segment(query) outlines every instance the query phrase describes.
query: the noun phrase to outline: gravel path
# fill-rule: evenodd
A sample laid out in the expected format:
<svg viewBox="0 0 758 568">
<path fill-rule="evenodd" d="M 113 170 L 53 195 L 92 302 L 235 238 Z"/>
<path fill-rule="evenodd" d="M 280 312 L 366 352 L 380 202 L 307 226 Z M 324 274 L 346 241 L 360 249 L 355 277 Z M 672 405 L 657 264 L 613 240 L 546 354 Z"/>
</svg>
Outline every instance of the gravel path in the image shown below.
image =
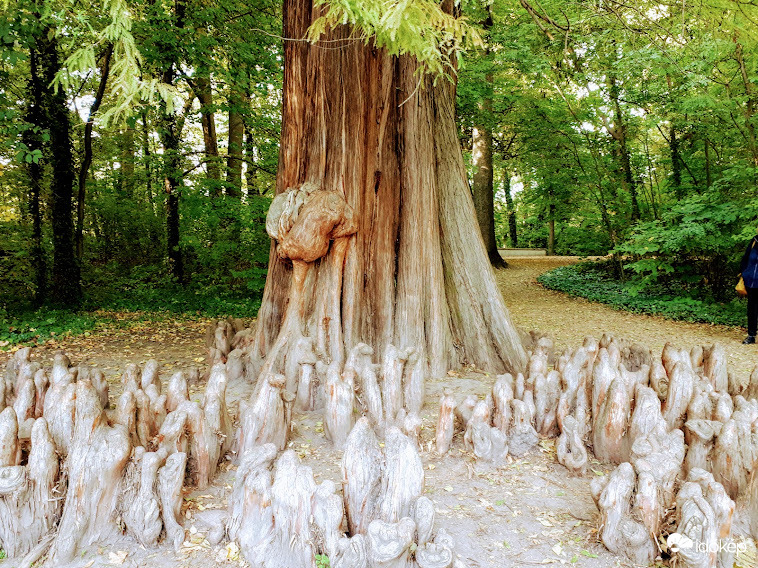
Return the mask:
<svg viewBox="0 0 758 568">
<path fill-rule="evenodd" d="M 731 371 L 739 375 L 749 374 L 758 362 L 758 346 L 740 344 L 746 335 L 744 329 L 713 325 L 672 321 L 661 317 L 633 314 L 616 310 L 606 305 L 595 303 L 579 298 L 572 298 L 563 293 L 546 289 L 535 280 L 539 275 L 556 267 L 578 262 L 578 257 L 520 257 L 508 259 L 510 269 L 498 271 L 496 276 L 514 321 L 517 325 L 527 330 L 536 329 L 548 334 L 555 340 L 557 353 L 568 347 L 577 347 L 585 336 L 599 337 L 607 333 L 649 346 L 654 353 L 660 353 L 666 342 L 688 349 L 696 345 L 708 345 L 717 342 L 724 346 L 729 357 Z"/>
</svg>

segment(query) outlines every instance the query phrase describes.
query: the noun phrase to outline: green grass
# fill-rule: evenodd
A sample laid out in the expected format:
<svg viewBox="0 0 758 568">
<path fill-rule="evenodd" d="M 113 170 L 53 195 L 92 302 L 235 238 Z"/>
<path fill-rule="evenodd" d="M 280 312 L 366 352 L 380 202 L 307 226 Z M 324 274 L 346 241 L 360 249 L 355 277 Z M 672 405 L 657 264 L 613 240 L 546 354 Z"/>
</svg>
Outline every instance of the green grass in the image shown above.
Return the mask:
<svg viewBox="0 0 758 568">
<path fill-rule="evenodd" d="M 0 350 L 6 350 L 16 345 L 30 345 L 43 343 L 50 339 L 88 334 L 100 325 L 124 325 L 137 320 L 151 320 L 158 321 L 169 317 L 204 318 L 219 318 L 230 316 L 245 318 L 255 317 L 261 301 L 257 295 L 245 296 L 214 287 L 183 288 L 174 285 L 150 287 L 143 284 L 135 286 L 132 290 L 109 291 L 86 297 L 81 310 L 76 311 L 50 308 L 5 310 L 0 307 Z M 115 316 L 124 313 L 133 313 L 135 317 L 124 318 Z"/>
<path fill-rule="evenodd" d="M 593 263 L 582 263 L 558 268 L 537 277 L 538 282 L 549 289 L 560 291 L 572 296 L 584 298 L 594 302 L 602 303 L 627 312 L 662 316 L 669 319 L 682 321 L 744 327 L 746 323 L 746 302 L 736 298 L 729 302 L 718 302 L 706 299 L 700 299 L 687 295 L 678 295 L 676 283 L 670 283 L 666 286 L 642 289 L 634 282 L 620 282 L 613 279 L 603 270 Z"/>
</svg>

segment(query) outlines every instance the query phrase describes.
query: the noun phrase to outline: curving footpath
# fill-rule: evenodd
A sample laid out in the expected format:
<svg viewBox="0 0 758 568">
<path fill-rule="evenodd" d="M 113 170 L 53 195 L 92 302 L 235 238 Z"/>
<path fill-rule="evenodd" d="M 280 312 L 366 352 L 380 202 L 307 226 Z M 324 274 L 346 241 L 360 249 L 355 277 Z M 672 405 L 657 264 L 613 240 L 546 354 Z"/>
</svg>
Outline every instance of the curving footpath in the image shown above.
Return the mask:
<svg viewBox="0 0 758 568">
<path fill-rule="evenodd" d="M 758 345 L 741 345 L 745 335 L 744 329 L 698 323 L 678 322 L 655 316 L 636 314 L 616 310 L 606 305 L 591 302 L 542 287 L 536 280 L 539 275 L 557 267 L 575 263 L 581 260 L 577 257 L 521 257 L 508 259 L 510 269 L 498 271 L 496 277 L 515 324 L 527 330 L 535 329 L 548 334 L 554 339 L 557 352 L 577 344 L 586 336 L 600 337 L 604 332 L 649 346 L 654 353 L 660 353 L 665 343 L 670 342 L 678 347 L 688 349 L 695 345 L 704 345 L 716 342 L 722 344 L 728 355 L 730 370 L 739 376 L 748 375 L 758 361 Z"/>
</svg>

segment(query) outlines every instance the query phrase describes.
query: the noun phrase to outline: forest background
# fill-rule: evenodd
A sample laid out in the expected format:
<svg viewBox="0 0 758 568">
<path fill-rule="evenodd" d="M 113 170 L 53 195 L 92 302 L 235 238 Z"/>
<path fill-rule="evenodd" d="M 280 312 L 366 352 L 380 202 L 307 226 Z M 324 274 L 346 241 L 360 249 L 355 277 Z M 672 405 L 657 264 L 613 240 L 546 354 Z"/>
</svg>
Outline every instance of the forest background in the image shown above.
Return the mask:
<svg viewBox="0 0 758 568">
<path fill-rule="evenodd" d="M 265 231 L 265 215 L 274 192 L 279 146 L 282 69 L 281 4 L 273 1 L 111 0 L 92 4 L 61 0 L 6 0 L 0 19 L 0 347 L 44 340 L 55 334 L 83 332 L 119 312 L 171 312 L 191 315 L 253 317 L 258 309 L 271 242 Z M 605 257 L 603 261 L 559 269 L 540 278 L 543 285 L 629 309 L 691 320 L 740 325 L 745 309 L 732 295 L 738 261 L 758 219 L 758 6 L 741 0 L 698 2 L 535 0 L 495 0 L 489 3 L 466 1 L 459 8 L 481 38 L 457 63 L 459 133 L 479 219 L 493 262 L 498 262 L 497 247 L 543 247 L 551 254 Z M 345 7 L 370 13 L 370 1 L 340 0 Z"/>
</svg>

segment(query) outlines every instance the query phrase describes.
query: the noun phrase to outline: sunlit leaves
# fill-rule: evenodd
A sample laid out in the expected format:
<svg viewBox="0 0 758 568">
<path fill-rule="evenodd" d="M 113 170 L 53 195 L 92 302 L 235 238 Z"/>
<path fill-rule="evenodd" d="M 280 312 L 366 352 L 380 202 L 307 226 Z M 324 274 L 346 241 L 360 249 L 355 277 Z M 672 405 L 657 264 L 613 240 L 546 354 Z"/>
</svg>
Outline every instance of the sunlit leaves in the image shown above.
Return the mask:
<svg viewBox="0 0 758 568">
<path fill-rule="evenodd" d="M 353 38 L 385 49 L 393 55 L 409 54 L 415 57 L 426 70 L 437 76 L 451 73 L 454 69 L 453 62 L 460 52 L 467 47 L 481 45 L 481 39 L 476 29 L 469 24 L 465 17 L 457 17 L 442 10 L 437 2 L 430 0 L 316 0 L 315 7 L 323 7 L 325 13 L 313 22 L 308 32 L 308 39 L 316 43 L 327 30 L 340 25 L 351 25 Z"/>
<path fill-rule="evenodd" d="M 85 75 L 98 67 L 96 52 L 108 44 L 112 45 L 113 53 L 110 71 L 111 94 L 115 100 L 97 119 L 103 124 L 124 119 L 130 111 L 142 103 L 151 103 L 158 98 L 166 103 L 169 113 L 173 111 L 177 91 L 173 86 L 163 83 L 156 77 L 142 74 L 143 60 L 132 33 L 132 17 L 126 0 L 105 0 L 102 7 L 109 21 L 101 30 L 95 32 L 92 40 L 73 52 L 66 60 L 62 70 L 56 78 L 58 85 L 65 89 L 71 88 L 71 77 Z"/>
</svg>

